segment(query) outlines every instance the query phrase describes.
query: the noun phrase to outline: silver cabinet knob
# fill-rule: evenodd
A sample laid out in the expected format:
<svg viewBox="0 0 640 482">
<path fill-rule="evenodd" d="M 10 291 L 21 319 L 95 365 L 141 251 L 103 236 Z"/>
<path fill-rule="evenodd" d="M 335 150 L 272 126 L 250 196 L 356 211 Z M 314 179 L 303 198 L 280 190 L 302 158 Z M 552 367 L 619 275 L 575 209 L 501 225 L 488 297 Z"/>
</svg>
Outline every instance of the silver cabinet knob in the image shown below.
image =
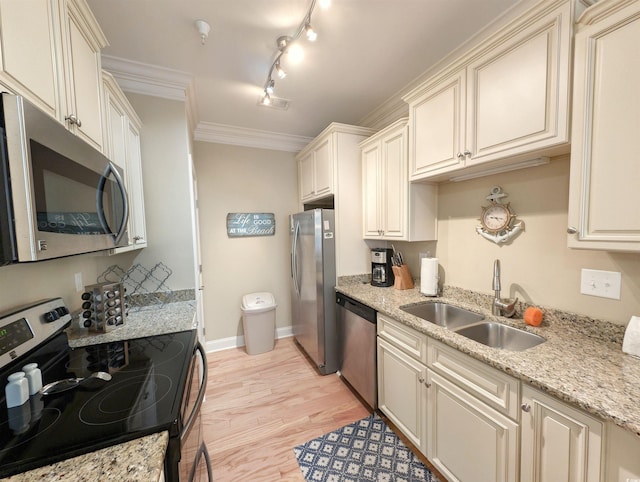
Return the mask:
<svg viewBox="0 0 640 482">
<path fill-rule="evenodd" d="M 531 408 L 531 406 L 527 403 L 523 403 L 521 406 L 522 411 L 527 413 L 530 412 Z"/>
<path fill-rule="evenodd" d="M 427 382 L 425 382 L 425 386 L 428 388 L 432 387 L 431 386 L 431 383 Z"/>
<path fill-rule="evenodd" d="M 425 382 L 425 378 L 421 376 L 419 377 L 419 381 L 421 384 Z"/>
<path fill-rule="evenodd" d="M 469 157 L 473 154 L 467 149 L 468 150 L 465 150 L 463 154 L 465 155 L 463 156 Z"/>
<path fill-rule="evenodd" d="M 457 157 L 459 160 L 463 160 L 465 156 L 460 152 L 457 153 Z"/>
<path fill-rule="evenodd" d="M 79 127 L 81 127 L 82 123 L 81 123 L 80 119 L 78 119 L 76 115 L 72 114 L 69 115 L 65 117 L 66 122 L 67 121 L 72 125 L 76 125 Z"/>
<path fill-rule="evenodd" d="M 573 226 L 569 226 L 567 229 L 567 233 L 570 234 L 575 234 L 579 231 L 576 230 L 578 229 Z"/>
</svg>

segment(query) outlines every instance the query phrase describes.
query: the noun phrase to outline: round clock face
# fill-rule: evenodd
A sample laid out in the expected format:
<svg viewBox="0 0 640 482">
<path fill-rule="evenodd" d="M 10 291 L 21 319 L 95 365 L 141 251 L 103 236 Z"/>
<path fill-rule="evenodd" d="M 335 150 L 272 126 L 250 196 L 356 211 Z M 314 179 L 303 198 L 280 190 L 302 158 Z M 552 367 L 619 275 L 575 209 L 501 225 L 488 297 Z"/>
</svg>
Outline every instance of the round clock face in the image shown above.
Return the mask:
<svg viewBox="0 0 640 482">
<path fill-rule="evenodd" d="M 487 231 L 498 232 L 507 228 L 511 220 L 512 216 L 510 211 L 507 205 L 498 204 L 494 204 L 482 209 L 483 211 L 481 218 L 481 222 L 483 226 Z"/>
</svg>

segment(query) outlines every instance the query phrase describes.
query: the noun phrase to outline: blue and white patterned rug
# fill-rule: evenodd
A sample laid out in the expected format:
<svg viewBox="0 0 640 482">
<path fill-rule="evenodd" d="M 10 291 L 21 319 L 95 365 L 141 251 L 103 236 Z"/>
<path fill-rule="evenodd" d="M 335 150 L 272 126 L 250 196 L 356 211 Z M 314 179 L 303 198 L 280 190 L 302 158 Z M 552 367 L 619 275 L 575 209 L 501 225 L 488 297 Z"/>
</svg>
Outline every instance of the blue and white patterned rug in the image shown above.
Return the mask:
<svg viewBox="0 0 640 482">
<path fill-rule="evenodd" d="M 429 470 L 378 416 L 374 414 L 368 417 L 298 446 L 294 450 L 298 463 L 307 482 L 357 482 L 364 481 L 387 482 L 438 482 L 438 480 Z"/>
</svg>

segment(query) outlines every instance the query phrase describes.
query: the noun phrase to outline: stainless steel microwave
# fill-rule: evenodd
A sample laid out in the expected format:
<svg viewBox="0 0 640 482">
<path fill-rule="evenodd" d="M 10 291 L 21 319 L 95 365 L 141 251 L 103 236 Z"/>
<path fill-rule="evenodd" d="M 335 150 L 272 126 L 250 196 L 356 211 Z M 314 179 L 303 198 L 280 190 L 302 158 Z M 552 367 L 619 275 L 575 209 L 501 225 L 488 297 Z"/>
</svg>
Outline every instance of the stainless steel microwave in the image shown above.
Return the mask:
<svg viewBox="0 0 640 482">
<path fill-rule="evenodd" d="M 3 92 L 0 97 L 1 108 L 0 127 L 0 264 L 35 261 L 109 249 L 127 244 L 128 203 L 121 169 L 94 148 L 70 132 L 61 124 L 21 97 Z"/>
</svg>

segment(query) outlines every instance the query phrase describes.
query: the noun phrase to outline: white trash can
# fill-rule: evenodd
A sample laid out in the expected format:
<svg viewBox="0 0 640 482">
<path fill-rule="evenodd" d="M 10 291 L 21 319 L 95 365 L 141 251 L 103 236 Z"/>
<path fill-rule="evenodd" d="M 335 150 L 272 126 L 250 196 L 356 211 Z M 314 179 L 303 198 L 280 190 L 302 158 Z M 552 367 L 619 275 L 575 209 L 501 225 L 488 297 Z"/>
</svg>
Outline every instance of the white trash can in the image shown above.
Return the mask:
<svg viewBox="0 0 640 482">
<path fill-rule="evenodd" d="M 255 355 L 270 351 L 274 348 L 275 338 L 275 315 L 276 303 L 273 294 L 266 292 L 258 292 L 249 294 L 243 296 L 241 307 L 243 315 L 243 326 L 246 352 L 250 355 Z"/>
</svg>

